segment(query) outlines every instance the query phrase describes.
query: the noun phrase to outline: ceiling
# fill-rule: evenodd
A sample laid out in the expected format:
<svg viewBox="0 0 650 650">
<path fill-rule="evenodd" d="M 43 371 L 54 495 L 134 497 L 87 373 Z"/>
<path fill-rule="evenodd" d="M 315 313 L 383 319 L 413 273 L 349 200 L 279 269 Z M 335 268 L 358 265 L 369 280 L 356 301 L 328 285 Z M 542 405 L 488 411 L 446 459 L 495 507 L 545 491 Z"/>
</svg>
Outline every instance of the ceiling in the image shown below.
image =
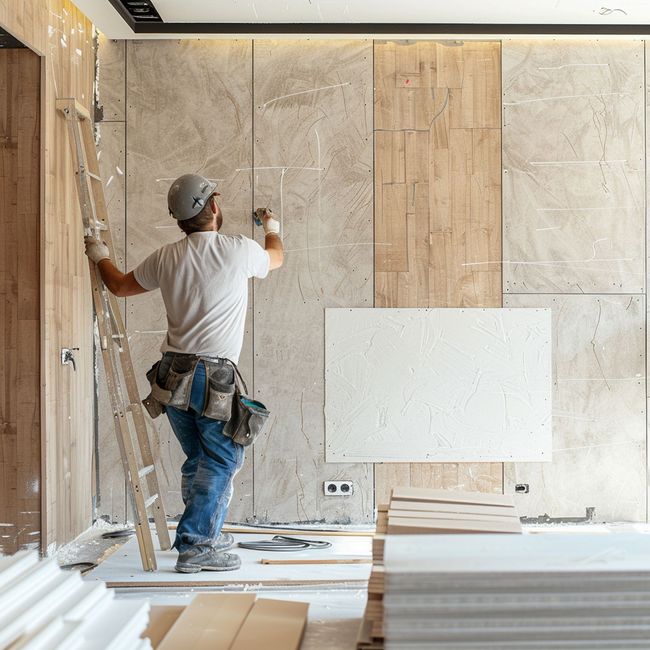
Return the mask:
<svg viewBox="0 0 650 650">
<path fill-rule="evenodd" d="M 454 0 L 327 0 L 73 0 L 109 38 L 154 38 L 203 34 L 340 33 L 378 34 L 397 33 L 478 33 L 482 28 L 482 33 L 540 33 L 554 33 L 550 26 L 557 26 L 558 33 L 581 33 L 575 26 L 582 26 L 582 33 L 634 33 L 645 34 L 650 32 L 650 0 Z M 532 26 L 527 31 L 521 26 Z"/>
</svg>

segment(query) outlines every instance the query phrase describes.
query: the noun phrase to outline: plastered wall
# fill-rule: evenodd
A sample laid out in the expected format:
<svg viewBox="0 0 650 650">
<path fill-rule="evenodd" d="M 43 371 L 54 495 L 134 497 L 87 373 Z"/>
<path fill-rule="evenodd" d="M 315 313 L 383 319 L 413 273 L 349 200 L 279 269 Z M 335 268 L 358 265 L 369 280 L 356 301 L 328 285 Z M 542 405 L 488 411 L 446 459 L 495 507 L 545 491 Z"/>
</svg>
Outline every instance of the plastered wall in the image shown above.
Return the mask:
<svg viewBox="0 0 650 650">
<path fill-rule="evenodd" d="M 392 484 L 513 492 L 515 484 L 528 484 L 530 493 L 519 496 L 522 515 L 578 516 L 595 506 L 597 519 L 646 519 L 646 313 L 645 44 L 641 41 L 398 42 L 394 41 L 179 41 L 113 42 L 99 41 L 99 101 L 104 111 L 99 130 L 112 222 L 121 239 L 120 263 L 130 270 L 154 248 L 181 236 L 165 211 L 165 194 L 173 177 L 191 170 L 219 180 L 227 231 L 260 237 L 250 223 L 251 208 L 266 204 L 281 214 L 287 256 L 284 268 L 253 286 L 242 369 L 274 414 L 270 433 L 255 445 L 239 478 L 229 518 L 242 521 L 367 523 Z M 325 464 L 323 410 L 324 307 L 550 307 L 553 316 L 554 454 L 553 463 Z M 165 319 L 160 297 L 153 294 L 124 303 L 126 320 L 140 377 L 156 358 Z M 117 520 L 125 516 L 124 489 L 110 422 L 103 411 L 99 431 L 99 512 Z M 170 515 L 181 511 L 179 469 L 183 456 L 165 421 L 157 420 L 153 437 Z M 356 484 L 354 497 L 333 500 L 321 494 L 324 479 L 352 479 Z"/>
</svg>

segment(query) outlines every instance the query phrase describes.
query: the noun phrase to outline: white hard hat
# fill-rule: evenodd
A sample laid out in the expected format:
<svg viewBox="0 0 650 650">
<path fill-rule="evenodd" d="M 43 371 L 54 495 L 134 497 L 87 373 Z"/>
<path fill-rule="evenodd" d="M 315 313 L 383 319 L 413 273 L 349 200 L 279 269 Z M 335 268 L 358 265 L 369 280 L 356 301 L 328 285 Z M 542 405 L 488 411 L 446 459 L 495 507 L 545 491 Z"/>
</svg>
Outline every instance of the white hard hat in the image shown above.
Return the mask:
<svg viewBox="0 0 650 650">
<path fill-rule="evenodd" d="M 217 185 L 213 182 L 198 174 L 185 174 L 176 179 L 171 186 L 168 193 L 168 208 L 171 216 L 180 221 L 190 219 L 198 215 L 204 208 L 211 196 L 215 193 Z"/>
</svg>

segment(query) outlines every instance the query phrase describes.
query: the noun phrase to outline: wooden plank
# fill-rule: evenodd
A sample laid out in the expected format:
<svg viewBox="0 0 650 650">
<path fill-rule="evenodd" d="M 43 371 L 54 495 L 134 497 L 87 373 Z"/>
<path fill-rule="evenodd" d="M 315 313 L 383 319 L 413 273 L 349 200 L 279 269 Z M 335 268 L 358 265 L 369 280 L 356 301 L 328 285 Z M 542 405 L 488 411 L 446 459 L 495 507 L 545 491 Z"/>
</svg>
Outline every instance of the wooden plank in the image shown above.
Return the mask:
<svg viewBox="0 0 650 650">
<path fill-rule="evenodd" d="M 448 42 L 375 41 L 375 172 L 377 236 L 375 271 L 375 307 L 501 307 L 501 225 L 500 202 L 501 180 L 501 131 L 500 42 Z M 375 489 L 377 498 L 384 501 L 394 484 L 500 493 L 503 489 L 503 464 L 417 464 L 380 464 L 375 466 Z M 401 216 L 404 192 L 406 196 L 406 229 Z M 386 200 L 386 178 L 390 174 L 392 187 Z M 392 170 L 401 168 L 402 155 L 404 159 L 403 179 Z M 387 250 L 381 250 L 380 243 L 394 244 Z"/>
<path fill-rule="evenodd" d="M 197 594 L 181 614 L 158 646 L 158 650 L 180 650 L 191 647 L 196 650 L 230 650 L 242 627 L 250 615 L 256 599 L 256 594 Z"/>
<path fill-rule="evenodd" d="M 151 606 L 149 613 L 149 624 L 143 636 L 149 639 L 153 648 L 157 649 L 164 638 L 186 608 L 185 605 L 176 606 L 172 605 L 162 606 Z"/>
<path fill-rule="evenodd" d="M 261 584 L 267 587 L 296 587 L 307 586 L 312 587 L 345 585 L 345 588 L 353 588 L 366 589 L 368 580 L 315 580 L 311 579 L 299 580 L 257 580 L 237 580 L 236 585 L 255 587 Z M 198 581 L 173 581 L 157 580 L 155 581 L 106 581 L 107 588 L 150 588 L 195 589 Z M 201 580 L 200 584 L 202 588 L 226 587 L 233 587 L 233 579 L 209 580 Z"/>
<path fill-rule="evenodd" d="M 259 563 L 266 565 L 305 565 L 348 564 L 372 564 L 372 557 L 360 557 L 358 558 L 320 558 L 283 559 L 267 558 L 262 558 Z"/>
<path fill-rule="evenodd" d="M 483 494 L 476 492 L 464 492 L 456 489 L 452 492 L 442 489 L 432 489 L 410 486 L 398 486 L 393 489 L 392 494 L 392 498 L 398 500 L 422 502 L 437 502 L 466 504 L 489 505 L 504 507 L 508 508 L 514 505 L 513 499 L 510 495 L 496 494 Z"/>
<path fill-rule="evenodd" d="M 230 650 L 257 650 L 262 647 L 268 650 L 298 650 L 306 627 L 309 604 L 300 602 L 265 599 L 259 599 L 253 606 Z"/>
<path fill-rule="evenodd" d="M 511 506 L 459 503 L 434 501 L 430 502 L 422 501 L 410 501 L 398 499 L 391 499 L 391 508 L 398 511 L 407 511 L 419 514 L 412 516 L 420 516 L 420 513 L 431 512 L 444 513 L 442 512 L 465 514 L 476 514 L 481 513 L 486 515 L 499 516 L 518 516 L 513 504 Z"/>
<path fill-rule="evenodd" d="M 22 548 L 38 548 L 41 539 L 40 495 L 41 472 L 40 303 L 40 172 L 41 114 L 40 61 L 37 55 L 26 49 L 0 50 L 0 196 L 0 339 L 2 343 L 0 354 L 0 471 L 0 551 L 10 555 Z"/>
<path fill-rule="evenodd" d="M 0 24 L 15 37 L 30 47 L 41 56 L 47 52 L 48 37 L 47 26 L 49 21 L 48 0 L 38 0 L 28 3 L 11 0 L 0 0 Z"/>
<path fill-rule="evenodd" d="M 380 187 L 376 198 L 375 265 L 378 271 L 409 271 L 407 239 L 407 186 L 403 183 L 386 183 Z"/>
<path fill-rule="evenodd" d="M 409 534 L 438 534 L 501 533 L 521 533 L 521 524 L 517 519 L 499 518 L 502 520 L 483 521 L 477 520 L 473 521 L 458 519 L 428 519 L 397 517 L 389 518 L 388 532 L 390 535 Z"/>
<path fill-rule="evenodd" d="M 255 285 L 255 371 L 256 393 L 272 412 L 272 428 L 255 444 L 255 517 L 262 522 L 321 521 L 325 523 L 370 523 L 373 517 L 372 466 L 367 464 L 324 464 L 324 307 L 335 306 L 372 307 L 373 236 L 372 195 L 372 45 L 370 41 L 327 40 L 319 41 L 254 41 L 255 152 L 255 205 L 271 205 L 282 221 L 286 257 L 283 267 Z M 323 480 L 352 479 L 355 484 L 354 494 L 344 499 L 323 499 Z M 281 295 L 282 309 L 276 308 Z"/>
<path fill-rule="evenodd" d="M 499 515 L 485 514 L 480 512 L 476 513 L 471 513 L 445 512 L 436 510 L 424 511 L 420 511 L 391 509 L 388 513 L 389 520 L 393 520 L 397 521 L 402 518 L 413 519 L 423 519 L 450 520 L 477 521 L 494 521 L 505 520 L 520 521 L 514 508 L 503 510 L 510 510 L 510 513 L 504 512 Z"/>
<path fill-rule="evenodd" d="M 373 529 L 354 531 L 356 530 L 338 530 L 316 529 L 292 528 L 287 529 L 274 527 L 275 528 L 250 528 L 225 525 L 222 531 L 231 533 L 256 534 L 286 535 L 293 536 L 299 535 L 308 536 L 312 535 L 325 536 L 364 537 L 372 536 Z"/>
</svg>

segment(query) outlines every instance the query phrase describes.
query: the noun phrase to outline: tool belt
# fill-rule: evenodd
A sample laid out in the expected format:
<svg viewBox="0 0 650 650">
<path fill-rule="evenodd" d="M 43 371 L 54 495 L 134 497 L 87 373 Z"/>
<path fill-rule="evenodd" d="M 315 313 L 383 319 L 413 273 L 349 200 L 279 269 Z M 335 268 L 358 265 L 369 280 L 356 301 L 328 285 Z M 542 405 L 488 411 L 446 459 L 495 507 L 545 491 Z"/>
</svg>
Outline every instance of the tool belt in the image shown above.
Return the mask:
<svg viewBox="0 0 650 650">
<path fill-rule="evenodd" d="M 248 390 L 236 364 L 226 359 L 170 352 L 166 352 L 161 359 L 146 373 L 152 391 L 142 402 L 149 414 L 154 419 L 164 413 L 168 405 L 184 411 L 189 410 L 193 379 L 197 366 L 200 362 L 204 364 L 206 373 L 206 391 L 201 415 L 219 421 L 225 422 L 223 433 L 237 443 L 246 446 L 252 444 L 257 437 L 266 430 L 270 413 L 263 404 L 247 396 Z"/>
</svg>

